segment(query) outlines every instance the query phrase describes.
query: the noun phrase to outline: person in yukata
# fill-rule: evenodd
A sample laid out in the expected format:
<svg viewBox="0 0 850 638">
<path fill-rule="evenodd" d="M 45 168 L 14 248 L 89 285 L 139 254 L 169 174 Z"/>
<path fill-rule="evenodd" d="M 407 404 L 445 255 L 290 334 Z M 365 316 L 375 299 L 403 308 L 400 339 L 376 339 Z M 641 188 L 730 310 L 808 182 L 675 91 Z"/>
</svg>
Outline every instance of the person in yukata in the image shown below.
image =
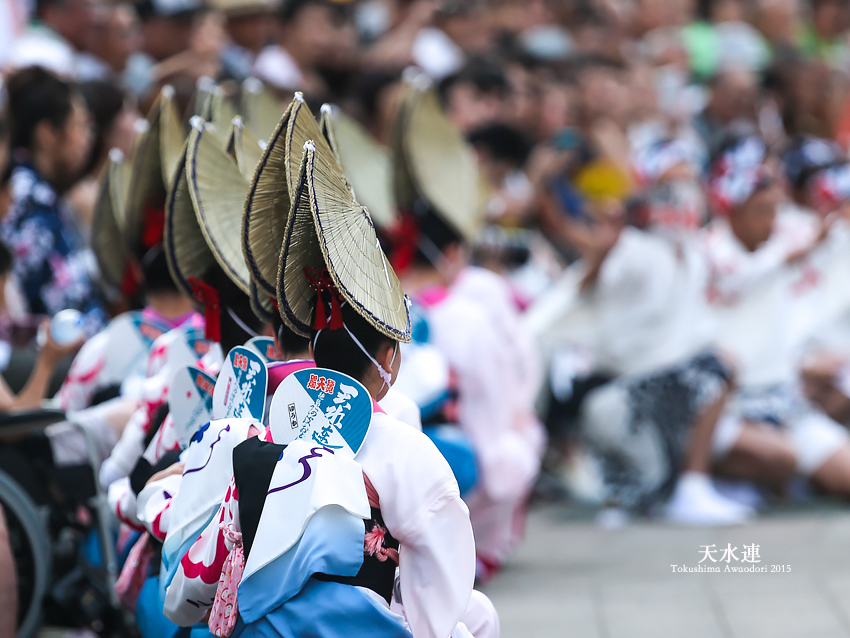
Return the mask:
<svg viewBox="0 0 850 638">
<path fill-rule="evenodd" d="M 846 495 L 850 489 L 850 436 L 845 428 L 830 418 L 803 395 L 799 378 L 800 344 L 791 329 L 794 316 L 795 272 L 839 239 L 832 218 L 806 220 L 799 212 L 787 208 L 778 175 L 778 165 L 761 139 L 753 136 L 731 140 L 714 164 L 710 177 L 709 191 L 714 208 L 722 213 L 706 228 L 703 240 L 710 267 L 709 300 L 722 323 L 718 343 L 736 356 L 737 388 L 729 408 L 746 420 L 771 427 L 782 435 L 787 452 L 795 460 L 793 470 L 830 492 Z"/>
<path fill-rule="evenodd" d="M 0 234 L 14 255 L 14 272 L 31 313 L 53 315 L 61 310 L 72 308 L 83 312 L 85 332 L 91 336 L 104 325 L 108 317 L 104 303 L 96 283 L 97 270 L 93 256 L 86 248 L 74 229 L 63 195 L 79 178 L 93 141 L 89 114 L 82 97 L 73 86 L 39 67 L 30 67 L 11 75 L 7 84 L 12 136 L 11 208 L 0 225 Z"/>
<path fill-rule="evenodd" d="M 296 332 L 309 336 L 316 365 L 347 374 L 361 383 L 369 394 L 374 409 L 367 435 L 353 458 L 329 453 L 329 448 L 315 448 L 312 457 L 306 440 L 283 444 L 272 418 L 265 437 L 251 437 L 233 450 L 233 478 L 217 513 L 182 559 L 166 594 L 165 615 L 183 627 L 208 617 L 214 635 L 304 635 L 343 636 L 356 627 L 366 636 L 434 636 L 498 636 L 498 619 L 488 599 L 472 590 L 475 571 L 474 542 L 468 512 L 447 462 L 427 437 L 383 412 L 377 404 L 392 384 L 401 365 L 399 342 L 410 340 L 410 320 L 400 284 L 376 240 L 374 229 L 346 186 L 345 178 L 308 142 L 286 240 L 282 249 L 278 300 L 284 322 Z M 336 487 L 314 493 L 324 504 L 297 526 L 303 531 L 287 541 L 275 529 L 292 517 L 290 491 L 270 490 L 280 497 L 265 496 L 276 473 L 292 462 L 305 469 L 303 480 L 311 491 L 326 475 Z M 339 228 L 365 236 L 362 242 L 340 242 Z M 320 202 L 321 225 L 313 221 L 308 202 Z M 328 239 L 327 254 L 308 248 Z M 238 604 L 232 602 L 238 588 Z"/>
<path fill-rule="evenodd" d="M 453 401 L 445 422 L 454 423 L 472 447 L 478 480 L 465 496 L 475 533 L 478 579 L 487 580 L 502 566 L 522 536 L 525 506 L 538 473 L 546 436 L 533 408 L 541 376 L 537 348 L 520 327 L 519 314 L 509 286 L 499 274 L 469 265 L 467 246 L 482 224 L 476 189 L 477 168 L 472 152 L 447 119 L 435 97 L 428 92 L 412 88 L 399 118 L 408 155 L 421 154 L 420 162 L 431 161 L 427 151 L 432 136 L 444 141 L 439 149 L 447 168 L 440 180 L 419 176 L 414 196 L 401 201 L 402 217 L 392 235 L 391 258 L 407 291 L 424 316 L 429 335 L 428 340 L 446 360 L 454 378 Z M 465 474 L 461 456 L 448 455 L 448 441 L 435 440 L 451 460 L 457 475 Z M 436 137 L 422 122 L 445 127 Z M 414 173 L 415 161 L 396 170 Z M 447 431 L 428 431 L 438 437 Z"/>
</svg>

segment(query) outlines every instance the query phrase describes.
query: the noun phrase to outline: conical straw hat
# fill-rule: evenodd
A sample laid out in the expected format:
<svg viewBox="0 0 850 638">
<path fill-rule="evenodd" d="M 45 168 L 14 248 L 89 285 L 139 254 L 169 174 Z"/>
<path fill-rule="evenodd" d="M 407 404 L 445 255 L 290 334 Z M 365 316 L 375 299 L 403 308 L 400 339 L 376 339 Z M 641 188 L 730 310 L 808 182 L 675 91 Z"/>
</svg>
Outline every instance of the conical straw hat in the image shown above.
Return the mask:
<svg viewBox="0 0 850 638">
<path fill-rule="evenodd" d="M 236 109 L 221 86 L 216 85 L 209 98 L 208 117 L 204 117 L 205 121 L 210 122 L 223 131 L 228 131 L 233 118 L 237 117 Z"/>
<path fill-rule="evenodd" d="M 382 250 L 369 214 L 355 200 L 342 173 L 338 171 L 329 149 L 324 150 L 325 156 L 313 143 L 307 142 L 302 160 L 300 176 L 281 254 L 278 275 L 278 301 L 281 315 L 290 327 L 302 335 L 309 335 L 317 295 L 304 274 L 311 269 L 317 272 L 327 270 L 341 296 L 377 330 L 394 340 L 409 341 L 411 328 L 407 302 L 400 283 Z"/>
<path fill-rule="evenodd" d="M 375 224 L 380 228 L 391 227 L 397 217 L 392 185 L 393 173 L 392 161 L 388 150 L 375 141 L 356 121 L 335 107 L 323 108 L 322 116 L 323 130 L 331 145 L 352 186 L 356 199 L 366 207 Z"/>
<path fill-rule="evenodd" d="M 212 77 L 204 75 L 198 78 L 195 84 L 195 91 L 190 104 L 189 113 L 190 118 L 196 115 L 201 117 L 207 121 L 211 120 L 211 97 L 218 85 Z"/>
<path fill-rule="evenodd" d="M 174 99 L 174 90 L 169 85 L 162 89 L 159 99 L 159 121 L 162 176 L 163 182 L 167 187 L 171 185 L 176 168 L 181 156 L 185 139 L 185 134 L 183 124 L 180 119 Z"/>
<path fill-rule="evenodd" d="M 261 292 L 256 285 L 253 279 L 251 283 L 250 302 L 251 308 L 255 315 L 266 323 L 272 323 L 274 317 L 279 315 L 274 305 L 277 301 Z"/>
<path fill-rule="evenodd" d="M 186 170 L 189 188 L 198 224 L 215 259 L 226 274 L 246 295 L 250 293 L 251 276 L 242 254 L 241 237 L 242 213 L 249 184 L 234 160 L 220 145 L 217 140 L 200 121 L 195 121 L 187 143 Z"/>
<path fill-rule="evenodd" d="M 164 202 L 171 184 L 171 179 L 179 161 L 182 152 L 183 136 L 182 129 L 173 101 L 174 90 L 167 86 L 162 89 L 147 118 L 148 129 L 137 138 L 132 160 L 125 211 L 125 221 L 124 236 L 128 247 L 134 254 L 140 249 L 145 223 L 145 209 L 150 206 L 158 206 Z"/>
<path fill-rule="evenodd" d="M 479 189 L 481 184 L 475 153 L 452 124 L 441 107 L 436 93 L 431 89 L 422 90 L 414 88 L 412 94 L 404 101 L 401 111 L 401 150 L 404 160 L 396 177 L 396 188 L 400 204 L 408 204 L 400 198 L 409 199 L 409 193 L 405 193 L 405 180 L 409 177 L 416 192 L 428 202 L 442 218 L 464 238 L 470 240 L 475 237 L 483 220 Z"/>
<path fill-rule="evenodd" d="M 112 182 L 122 177 L 120 170 L 115 166 L 123 163 L 123 156 L 118 149 L 111 149 L 107 166 L 101 178 L 97 200 L 95 204 L 91 238 L 92 249 L 97 259 L 102 276 L 106 282 L 115 287 L 121 286 L 125 268 L 126 260 L 121 229 L 117 220 L 122 211 L 116 210 L 121 204 L 116 198 L 121 189 Z"/>
<path fill-rule="evenodd" d="M 291 193 L 298 177 L 303 144 L 308 140 L 315 140 L 320 151 L 341 171 L 310 110 L 304 102 L 302 94 L 296 93 L 277 126 L 256 168 L 245 203 L 242 231 L 243 252 L 251 274 L 260 290 L 273 297 L 276 293 L 278 260 L 291 204 Z"/>
<path fill-rule="evenodd" d="M 283 104 L 265 86 L 261 81 L 255 78 L 249 78 L 243 82 L 239 112 L 245 122 L 261 140 L 267 140 L 271 137 L 277 126 L 285 109 Z"/>
<path fill-rule="evenodd" d="M 405 131 L 409 117 L 412 103 L 416 96 L 416 90 L 408 83 L 401 83 L 399 90 L 401 94 L 390 132 L 390 143 L 392 163 L 392 170 L 391 181 L 393 194 L 396 205 L 403 210 L 412 210 L 418 195 L 404 149 L 404 141 Z"/>
<path fill-rule="evenodd" d="M 216 262 L 198 222 L 191 196 L 186 168 L 186 157 L 191 137 L 191 133 L 175 173 L 175 179 L 168 196 L 165 209 L 164 246 L 168 266 L 173 279 L 180 289 L 190 298 L 194 299 L 194 294 L 188 278 L 202 278 Z"/>
<path fill-rule="evenodd" d="M 123 235 L 126 224 L 126 209 L 131 170 L 131 163 L 127 161 L 120 149 L 111 149 L 109 155 L 109 162 L 106 167 L 109 174 L 109 184 L 113 215 L 120 231 L 123 245 Z"/>
<path fill-rule="evenodd" d="M 338 163 L 342 164 L 340 153 L 337 143 L 335 129 L 333 119 L 333 114 L 334 108 L 329 104 L 323 104 L 321 108 L 320 115 L 319 125 L 322 135 L 330 147 Z"/>
<path fill-rule="evenodd" d="M 265 148 L 266 144 L 260 141 L 250 129 L 246 127 L 240 116 L 236 116 L 232 120 L 225 146 L 227 153 L 233 157 L 246 180 L 251 180 Z"/>
</svg>

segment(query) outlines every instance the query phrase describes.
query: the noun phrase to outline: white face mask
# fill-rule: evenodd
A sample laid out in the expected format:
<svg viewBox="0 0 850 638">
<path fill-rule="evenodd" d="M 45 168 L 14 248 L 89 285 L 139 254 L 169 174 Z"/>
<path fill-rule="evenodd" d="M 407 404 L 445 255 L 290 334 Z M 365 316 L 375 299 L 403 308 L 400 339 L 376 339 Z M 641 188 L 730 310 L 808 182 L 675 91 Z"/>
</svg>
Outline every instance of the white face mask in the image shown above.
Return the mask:
<svg viewBox="0 0 850 638">
<path fill-rule="evenodd" d="M 395 343 L 389 372 L 381 366 L 378 362 L 365 348 L 350 330 L 344 324 L 343 327 L 349 335 L 352 340 L 375 367 L 379 375 L 382 379 L 381 391 L 385 386 L 390 387 L 392 384 L 392 366 L 395 360 L 398 350 L 398 342 Z M 315 353 L 317 340 L 322 330 L 320 329 L 316 334 L 313 344 L 313 349 Z"/>
</svg>

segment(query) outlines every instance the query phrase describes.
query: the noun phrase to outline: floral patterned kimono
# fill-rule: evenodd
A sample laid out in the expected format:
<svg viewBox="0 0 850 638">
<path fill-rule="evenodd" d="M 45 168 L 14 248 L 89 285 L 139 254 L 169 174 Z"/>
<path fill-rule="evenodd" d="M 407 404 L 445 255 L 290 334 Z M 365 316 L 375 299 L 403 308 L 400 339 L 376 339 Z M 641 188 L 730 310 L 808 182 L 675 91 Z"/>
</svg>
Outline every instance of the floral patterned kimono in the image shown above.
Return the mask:
<svg viewBox="0 0 850 638">
<path fill-rule="evenodd" d="M 86 332 L 92 336 L 105 324 L 108 318 L 103 299 L 96 285 L 97 269 L 94 255 L 84 247 L 71 222 L 70 212 L 52 187 L 31 167 L 23 164 L 14 167 L 11 178 L 12 204 L 0 227 L 0 235 L 13 253 L 14 261 L 13 269 L 32 313 L 52 315 L 64 309 L 76 309 L 83 312 Z"/>
</svg>

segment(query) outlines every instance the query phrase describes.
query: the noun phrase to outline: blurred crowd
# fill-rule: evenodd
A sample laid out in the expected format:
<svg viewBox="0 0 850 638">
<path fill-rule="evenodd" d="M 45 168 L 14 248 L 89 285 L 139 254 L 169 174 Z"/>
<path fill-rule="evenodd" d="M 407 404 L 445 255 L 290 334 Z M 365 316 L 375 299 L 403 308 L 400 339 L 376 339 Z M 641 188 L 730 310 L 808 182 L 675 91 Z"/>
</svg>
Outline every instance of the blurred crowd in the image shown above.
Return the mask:
<svg viewBox="0 0 850 638">
<path fill-rule="evenodd" d="M 151 308 L 164 332 L 190 320 L 199 304 L 172 282 L 162 249 L 163 202 L 140 202 L 137 246 L 127 246 L 127 271 L 112 270 L 104 258 L 102 203 L 110 168 L 133 156 L 139 140 L 162 116 L 164 94 L 182 120 L 224 112 L 241 115 L 264 149 L 295 90 L 315 112 L 330 102 L 360 127 L 364 168 L 377 148 L 398 164 L 400 111 L 407 86 L 430 87 L 449 121 L 478 159 L 475 220 L 468 224 L 403 209 L 397 175 L 389 205 L 376 192 L 359 190 L 405 291 L 427 312 L 434 344 L 459 380 L 461 407 L 451 415 L 470 440 L 483 490 L 468 497 L 478 550 L 478 579 L 485 580 L 501 566 L 518 540 L 528 498 L 567 497 L 604 506 L 602 524 L 619 525 L 630 515 L 661 516 L 677 524 L 741 524 L 773 500 L 850 493 L 850 75 L 850 3 L 842 0 L 31 0 L 0 0 L 0 364 L 8 383 L 0 386 L 0 408 L 36 407 L 65 380 L 60 407 L 76 411 L 96 404 L 85 361 L 64 380 L 72 354 L 123 312 Z M 115 459 L 141 401 L 129 402 L 99 416 L 103 488 L 128 475 Z M 61 344 L 44 321 L 69 308 L 80 312 L 83 337 Z M 431 291 L 437 282 L 476 307 L 447 312 Z M 77 458 L 73 435 L 53 434 L 53 459 Z M 508 410 L 512 438 L 488 441 L 487 428 Z M 278 107 L 265 119 L 248 98 L 262 94 Z M 493 343 L 470 318 L 480 310 L 490 323 Z M 355 165 L 340 144 L 340 159 L 356 187 Z M 142 440 L 156 418 L 148 405 Z M 506 393 L 518 396 L 508 408 L 495 402 Z M 443 159 L 437 151 L 421 160 L 439 166 Z M 423 195 L 438 209 L 439 192 Z"/>
</svg>

